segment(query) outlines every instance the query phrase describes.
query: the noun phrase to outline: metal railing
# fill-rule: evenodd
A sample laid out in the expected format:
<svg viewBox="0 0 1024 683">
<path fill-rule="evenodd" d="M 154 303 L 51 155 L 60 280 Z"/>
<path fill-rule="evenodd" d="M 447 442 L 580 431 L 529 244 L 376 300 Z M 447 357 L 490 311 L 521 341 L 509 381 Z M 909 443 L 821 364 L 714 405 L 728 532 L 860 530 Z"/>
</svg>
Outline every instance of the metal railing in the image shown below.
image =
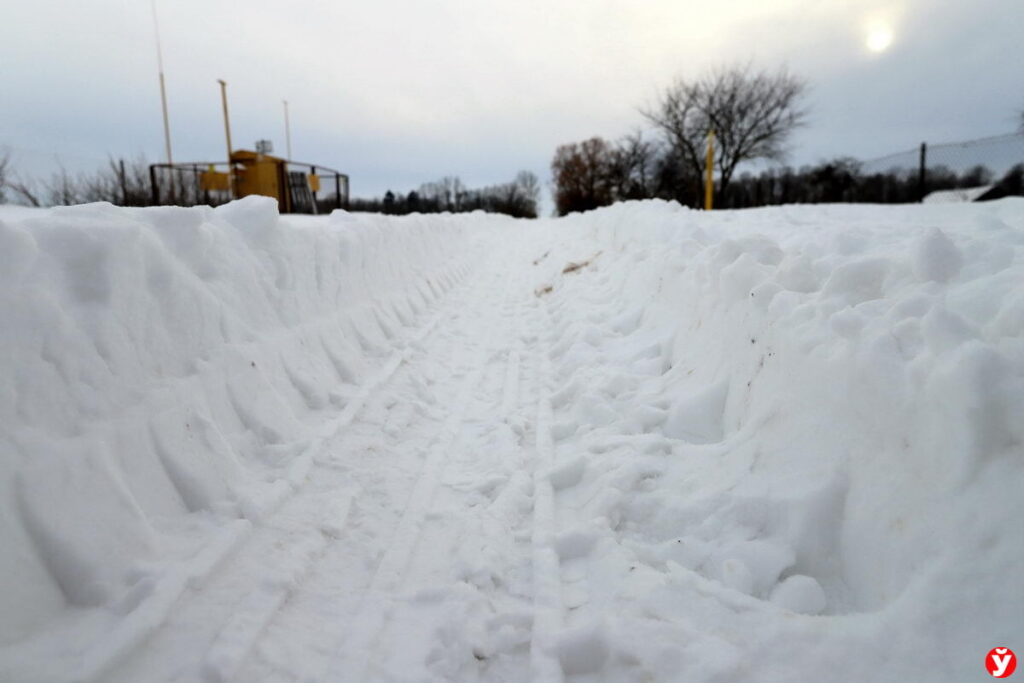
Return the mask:
<svg viewBox="0 0 1024 683">
<path fill-rule="evenodd" d="M 242 165 L 238 163 L 230 164 L 224 161 L 213 162 L 155 163 L 149 166 L 151 192 L 150 205 L 172 205 L 185 206 L 206 205 L 215 206 L 223 204 L 238 196 L 237 178 Z M 336 208 L 347 209 L 349 202 L 349 175 L 328 167 L 301 162 L 287 161 L 285 165 L 285 177 L 280 190 L 288 194 L 288 200 L 282 203 L 282 210 L 292 213 L 324 213 Z M 211 172 L 228 175 L 228 186 L 223 189 L 211 189 L 207 183 L 204 188 L 204 174 Z M 318 187 L 310 186 L 307 182 L 305 192 L 296 180 L 295 174 L 300 174 L 304 178 L 315 177 Z"/>
</svg>

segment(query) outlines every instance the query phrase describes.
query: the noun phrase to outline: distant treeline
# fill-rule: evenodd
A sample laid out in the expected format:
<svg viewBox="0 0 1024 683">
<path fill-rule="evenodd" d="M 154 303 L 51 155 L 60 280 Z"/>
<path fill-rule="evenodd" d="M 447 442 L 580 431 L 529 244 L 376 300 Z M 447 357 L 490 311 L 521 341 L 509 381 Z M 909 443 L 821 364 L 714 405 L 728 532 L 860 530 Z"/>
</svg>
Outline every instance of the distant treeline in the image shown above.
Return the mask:
<svg viewBox="0 0 1024 683">
<path fill-rule="evenodd" d="M 748 173 L 742 174 L 724 196 L 718 199 L 717 205 L 726 208 L 739 208 L 792 203 L 908 203 L 920 201 L 923 195 L 938 191 L 995 185 L 990 197 L 998 197 L 1024 194 L 1024 164 L 1015 166 L 997 182 L 992 172 L 984 166 L 976 166 L 960 174 L 944 166 L 929 167 L 926 171 L 923 185 L 917 170 L 894 169 L 886 172 L 863 173 L 859 162 L 845 157 L 796 170 L 789 167 L 768 170 L 756 175 Z"/>
<path fill-rule="evenodd" d="M 35 207 L 66 205 L 105 201 L 116 205 L 145 206 L 149 204 L 151 195 L 148 165 L 143 156 L 127 162 L 111 158 L 106 166 L 91 172 L 71 173 L 62 166 L 48 178 L 41 180 L 22 176 L 12 167 L 10 153 L 0 148 L 0 203 L 11 201 Z"/>
<path fill-rule="evenodd" d="M 867 203 L 906 203 L 920 201 L 922 193 L 995 184 L 993 196 L 1024 195 L 1024 165 L 1018 165 L 998 180 L 986 167 L 978 166 L 961 173 L 939 166 L 927 168 L 923 187 L 917 170 L 894 169 L 886 172 L 864 172 L 859 161 L 849 158 L 841 158 L 797 169 L 786 166 L 767 169 L 759 173 L 746 172 L 733 177 L 727 188 L 716 188 L 715 208 L 741 208 L 792 203 L 860 202 Z M 555 190 L 556 211 L 561 215 L 576 211 L 583 211 L 630 199 L 662 198 L 696 208 L 703 205 L 703 180 L 695 176 L 669 147 L 645 139 L 639 132 L 613 143 L 597 137 L 559 147 L 552 162 Z"/>
<path fill-rule="evenodd" d="M 445 177 L 437 181 L 423 184 L 420 188 L 405 195 L 388 190 L 382 198 L 366 199 L 350 199 L 350 211 L 381 213 L 399 215 L 414 213 L 439 213 L 443 212 L 460 213 L 481 210 L 488 212 L 505 214 L 519 218 L 537 218 L 540 187 L 537 177 L 531 172 L 521 171 L 512 182 L 475 189 L 466 188 L 458 177 Z"/>
<path fill-rule="evenodd" d="M 0 203 L 11 201 L 33 206 L 69 205 L 100 201 L 125 206 L 147 206 L 153 203 L 148 161 L 142 157 L 127 161 L 110 159 L 106 165 L 92 172 L 71 173 L 62 167 L 43 180 L 26 178 L 16 173 L 12 166 L 10 153 L 0 147 Z M 537 218 L 541 184 L 533 173 L 522 170 L 512 182 L 476 189 L 467 188 L 458 177 L 446 177 L 434 182 L 424 184 L 417 190 L 405 194 L 389 192 L 379 199 L 352 199 L 349 203 L 349 210 L 392 214 L 487 211 L 522 218 Z M 185 206 L 192 206 L 210 201 L 198 188 L 195 175 L 178 170 L 172 183 L 166 185 L 174 188 L 173 196 L 163 198 L 165 202 Z M 317 199 L 320 213 L 328 213 L 337 205 L 334 194 L 324 194 Z"/>
</svg>

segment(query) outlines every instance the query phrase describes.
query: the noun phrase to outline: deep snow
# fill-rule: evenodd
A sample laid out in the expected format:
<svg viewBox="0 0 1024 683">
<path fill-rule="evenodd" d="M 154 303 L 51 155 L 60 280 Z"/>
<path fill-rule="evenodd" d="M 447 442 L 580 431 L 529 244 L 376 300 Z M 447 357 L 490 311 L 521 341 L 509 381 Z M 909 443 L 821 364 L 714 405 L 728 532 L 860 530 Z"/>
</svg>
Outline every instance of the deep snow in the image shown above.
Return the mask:
<svg viewBox="0 0 1024 683">
<path fill-rule="evenodd" d="M 277 217 L 272 201 L 252 198 L 219 209 L 129 209 L 97 205 L 33 212 L 0 210 L 0 544 L 0 680 L 696 680 L 969 680 L 986 676 L 982 658 L 995 645 L 1024 650 L 1024 584 L 1019 579 L 1024 547 L 1024 200 L 980 205 L 787 207 L 706 214 L 659 202 L 625 204 L 565 219 L 523 222 L 488 215 Z"/>
</svg>

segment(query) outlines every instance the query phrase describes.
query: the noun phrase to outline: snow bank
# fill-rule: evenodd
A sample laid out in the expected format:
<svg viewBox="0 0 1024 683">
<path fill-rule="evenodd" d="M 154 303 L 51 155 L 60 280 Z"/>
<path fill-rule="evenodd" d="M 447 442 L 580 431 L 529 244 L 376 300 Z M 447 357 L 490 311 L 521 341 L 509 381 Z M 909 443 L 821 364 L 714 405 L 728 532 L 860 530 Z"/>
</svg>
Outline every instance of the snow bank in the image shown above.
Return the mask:
<svg viewBox="0 0 1024 683">
<path fill-rule="evenodd" d="M 1024 625 L 1024 589 L 1018 575 L 1024 558 L 1024 256 L 1024 200 L 937 207 L 793 207 L 705 214 L 662 203 L 625 204 L 567 219 L 550 255 L 539 254 L 535 286 L 551 313 L 558 462 L 571 463 L 573 489 L 562 489 L 564 506 L 611 540 L 591 566 L 591 601 L 573 612 L 568 627 L 606 622 L 618 644 L 605 675 L 618 680 L 803 680 L 814 670 L 830 680 L 918 680 L 964 680 L 980 674 L 984 654 L 995 645 L 1016 642 Z"/>
<path fill-rule="evenodd" d="M 706 214 L 659 202 L 632 203 L 556 221 L 515 224 L 528 257 L 509 262 L 514 310 L 531 316 L 526 336 L 497 339 L 508 351 L 510 388 L 500 410 L 515 411 L 521 350 L 528 413 L 508 415 L 508 461 L 529 469 L 532 442 L 554 443 L 532 481 L 548 493 L 551 533 L 517 534 L 496 521 L 495 547 L 541 550 L 552 576 L 532 576 L 561 627 L 506 639 L 527 678 L 527 641 L 571 678 L 625 681 L 971 680 L 991 647 L 1012 646 L 1024 627 L 1024 524 L 1024 200 L 1003 200 L 989 204 L 900 207 L 790 207 Z M 505 249 L 511 219 L 486 216 L 279 218 L 270 200 L 250 199 L 217 208 L 124 210 L 98 205 L 0 216 L 0 577 L 0 678 L 97 676 L 113 653 L 128 652 L 157 627 L 187 586 L 198 586 L 253 521 L 263 519 L 303 481 L 328 419 L 349 413 L 430 324 L 434 303 L 470 272 L 484 250 Z M 512 612 L 487 602 L 479 612 L 497 623 L 531 623 L 532 597 L 516 593 Z M 528 471 L 495 506 L 530 508 Z M 448 648 L 442 638 L 409 644 L 417 651 Z M 501 473 L 481 472 L 480 486 L 494 487 Z M 470 667 L 484 663 L 466 648 Z"/>
<path fill-rule="evenodd" d="M 325 414 L 337 413 L 406 340 L 406 327 L 425 323 L 432 304 L 468 272 L 475 247 L 465 225 L 493 220 L 479 217 L 360 217 L 339 212 L 318 221 L 279 218 L 273 200 L 250 198 L 219 208 L 125 210 L 102 204 L 34 212 L 0 213 L 0 479 L 0 577 L 0 645 L 21 641 L 38 630 L 50 632 L 78 608 L 101 606 L 125 613 L 160 584 L 169 561 L 188 561 L 227 519 L 259 518 L 302 480 L 294 464 Z"/>
</svg>

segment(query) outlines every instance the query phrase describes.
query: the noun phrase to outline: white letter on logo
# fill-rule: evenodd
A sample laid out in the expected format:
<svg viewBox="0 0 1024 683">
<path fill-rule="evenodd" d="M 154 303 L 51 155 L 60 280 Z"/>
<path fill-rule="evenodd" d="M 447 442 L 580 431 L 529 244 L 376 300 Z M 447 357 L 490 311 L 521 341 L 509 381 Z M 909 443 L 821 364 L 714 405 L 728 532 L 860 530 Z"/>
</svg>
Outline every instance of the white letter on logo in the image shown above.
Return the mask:
<svg viewBox="0 0 1024 683">
<path fill-rule="evenodd" d="M 997 669 L 993 673 L 993 677 L 1001 677 L 1005 671 L 1013 655 L 1007 654 L 1000 658 L 997 654 L 992 654 L 992 659 Z"/>
</svg>

